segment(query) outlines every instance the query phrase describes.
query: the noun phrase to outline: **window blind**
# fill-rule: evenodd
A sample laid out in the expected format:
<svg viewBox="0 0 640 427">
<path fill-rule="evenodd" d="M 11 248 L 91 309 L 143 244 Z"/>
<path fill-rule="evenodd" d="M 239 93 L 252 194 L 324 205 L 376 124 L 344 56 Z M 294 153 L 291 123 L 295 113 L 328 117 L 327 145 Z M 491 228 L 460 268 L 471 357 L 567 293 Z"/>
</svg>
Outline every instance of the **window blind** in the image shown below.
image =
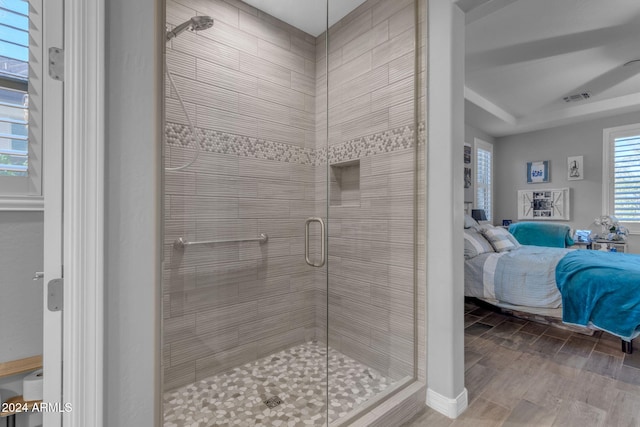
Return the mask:
<svg viewBox="0 0 640 427">
<path fill-rule="evenodd" d="M 614 185 L 614 214 L 620 222 L 640 222 L 640 135 L 621 138 L 615 138 L 613 151 L 614 171 L 613 175 Z"/>
<path fill-rule="evenodd" d="M 477 158 L 476 205 L 478 209 L 482 209 L 485 211 L 488 220 L 492 220 L 492 211 L 491 188 L 492 164 L 492 152 L 481 148 L 477 148 L 476 152 Z"/>
<path fill-rule="evenodd" d="M 21 0 L 0 0 L 0 176 L 28 176 L 28 69 L 29 47 L 29 31 L 28 2 Z"/>
</svg>

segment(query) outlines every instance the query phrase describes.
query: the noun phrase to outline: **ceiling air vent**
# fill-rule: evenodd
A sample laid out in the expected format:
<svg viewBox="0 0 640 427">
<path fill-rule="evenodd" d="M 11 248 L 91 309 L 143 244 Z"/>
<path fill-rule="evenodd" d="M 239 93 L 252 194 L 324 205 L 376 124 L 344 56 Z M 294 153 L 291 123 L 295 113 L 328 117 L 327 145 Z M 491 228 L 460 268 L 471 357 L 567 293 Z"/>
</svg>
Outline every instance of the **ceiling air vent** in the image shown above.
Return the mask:
<svg viewBox="0 0 640 427">
<path fill-rule="evenodd" d="M 589 99 L 592 97 L 591 93 L 587 91 L 579 93 L 573 94 L 563 97 L 563 100 L 568 103 L 571 102 L 577 102 Z"/>
</svg>

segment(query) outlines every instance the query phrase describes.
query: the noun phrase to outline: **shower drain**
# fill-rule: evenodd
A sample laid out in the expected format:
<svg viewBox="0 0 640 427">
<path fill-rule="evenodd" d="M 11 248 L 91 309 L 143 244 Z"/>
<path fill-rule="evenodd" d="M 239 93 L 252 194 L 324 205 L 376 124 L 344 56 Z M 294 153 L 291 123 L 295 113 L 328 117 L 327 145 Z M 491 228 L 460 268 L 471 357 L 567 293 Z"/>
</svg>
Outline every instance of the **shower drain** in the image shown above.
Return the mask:
<svg viewBox="0 0 640 427">
<path fill-rule="evenodd" d="M 277 396 L 272 396 L 264 401 L 264 404 L 269 408 L 274 408 L 278 406 L 282 403 L 282 400 Z"/>
</svg>

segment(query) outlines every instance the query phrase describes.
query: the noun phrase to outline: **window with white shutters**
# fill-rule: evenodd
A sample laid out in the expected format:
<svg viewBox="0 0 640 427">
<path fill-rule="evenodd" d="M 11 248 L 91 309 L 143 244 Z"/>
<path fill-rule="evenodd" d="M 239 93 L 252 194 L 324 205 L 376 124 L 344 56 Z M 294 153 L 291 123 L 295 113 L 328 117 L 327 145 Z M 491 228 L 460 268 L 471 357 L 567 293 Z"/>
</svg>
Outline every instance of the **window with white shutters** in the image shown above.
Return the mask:
<svg viewBox="0 0 640 427">
<path fill-rule="evenodd" d="M 41 142 L 39 116 L 41 111 L 40 104 L 42 72 L 40 27 L 41 29 L 40 1 L 8 0 L 0 0 L 0 197 L 41 197 Z"/>
<path fill-rule="evenodd" d="M 603 210 L 605 214 L 613 215 L 633 232 L 640 232 L 640 124 L 622 127 L 605 129 L 604 134 L 604 163 L 603 188 L 605 206 Z"/>
<path fill-rule="evenodd" d="M 492 145 L 477 139 L 475 140 L 476 150 L 476 195 L 475 208 L 484 210 L 489 221 L 493 221 L 493 211 L 492 200 L 493 190 L 492 185 L 493 153 Z"/>
</svg>

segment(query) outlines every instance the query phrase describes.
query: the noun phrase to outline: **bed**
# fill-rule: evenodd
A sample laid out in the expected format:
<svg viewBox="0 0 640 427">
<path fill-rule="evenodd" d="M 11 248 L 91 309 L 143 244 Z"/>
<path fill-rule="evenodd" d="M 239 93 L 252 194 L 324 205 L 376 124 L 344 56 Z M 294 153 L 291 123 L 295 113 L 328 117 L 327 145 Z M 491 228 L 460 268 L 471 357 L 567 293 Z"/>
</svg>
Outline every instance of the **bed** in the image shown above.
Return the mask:
<svg viewBox="0 0 640 427">
<path fill-rule="evenodd" d="M 489 226 L 472 226 L 465 229 L 465 296 L 474 297 L 511 311 L 527 313 L 544 318 L 561 319 L 563 324 L 585 329 L 599 329 L 619 337 L 623 342 L 623 351 L 631 352 L 631 340 L 640 334 L 640 255 L 526 245 L 522 245 L 506 230 Z"/>
</svg>

